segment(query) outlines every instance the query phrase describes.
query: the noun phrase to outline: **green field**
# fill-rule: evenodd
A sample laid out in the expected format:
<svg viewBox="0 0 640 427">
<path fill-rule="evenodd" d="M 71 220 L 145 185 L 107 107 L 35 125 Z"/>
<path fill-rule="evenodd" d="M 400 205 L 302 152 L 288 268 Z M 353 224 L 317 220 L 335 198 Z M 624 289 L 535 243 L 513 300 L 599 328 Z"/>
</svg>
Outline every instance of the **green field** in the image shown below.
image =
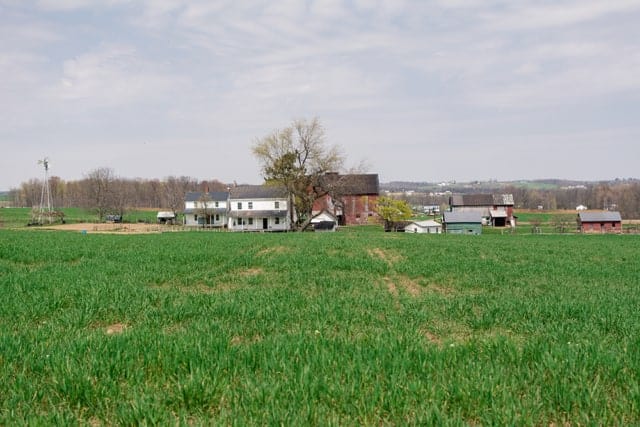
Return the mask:
<svg viewBox="0 0 640 427">
<path fill-rule="evenodd" d="M 640 241 L 636 235 L 491 235 L 473 236 L 393 234 L 367 228 L 335 233 L 240 234 L 226 233 L 169 233 L 149 235 L 107 235 L 37 230 L 0 230 L 0 425 L 80 424 L 389 425 L 636 425 L 640 423 Z"/>
<path fill-rule="evenodd" d="M 32 209 L 28 208 L 0 208 L 0 227 L 7 228 L 21 228 L 26 226 L 31 220 Z M 90 223 L 103 222 L 98 220 L 96 213 L 86 209 L 76 208 L 62 208 L 61 210 L 64 214 L 65 223 Z M 157 220 L 157 210 L 132 210 L 125 213 L 122 220 L 129 223 L 142 222 L 155 223 Z"/>
</svg>

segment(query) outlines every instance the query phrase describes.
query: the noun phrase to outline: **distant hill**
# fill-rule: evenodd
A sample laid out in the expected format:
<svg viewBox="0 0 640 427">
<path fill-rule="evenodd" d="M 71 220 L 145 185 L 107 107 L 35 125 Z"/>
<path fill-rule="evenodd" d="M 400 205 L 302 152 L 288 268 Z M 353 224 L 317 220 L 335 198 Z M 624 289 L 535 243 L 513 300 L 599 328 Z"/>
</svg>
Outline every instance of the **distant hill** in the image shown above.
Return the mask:
<svg viewBox="0 0 640 427">
<path fill-rule="evenodd" d="M 565 188 L 585 186 L 586 187 L 598 184 L 607 183 L 613 184 L 624 182 L 638 182 L 637 179 L 602 181 L 587 181 L 556 179 L 538 179 L 534 180 L 500 181 L 493 180 L 487 181 L 458 182 L 454 181 L 446 182 L 422 182 L 396 181 L 385 183 L 380 183 L 381 191 L 398 192 L 414 191 L 417 192 L 445 192 L 447 191 L 457 193 L 484 192 L 498 192 L 510 188 L 522 188 L 532 190 L 551 190 Z"/>
</svg>

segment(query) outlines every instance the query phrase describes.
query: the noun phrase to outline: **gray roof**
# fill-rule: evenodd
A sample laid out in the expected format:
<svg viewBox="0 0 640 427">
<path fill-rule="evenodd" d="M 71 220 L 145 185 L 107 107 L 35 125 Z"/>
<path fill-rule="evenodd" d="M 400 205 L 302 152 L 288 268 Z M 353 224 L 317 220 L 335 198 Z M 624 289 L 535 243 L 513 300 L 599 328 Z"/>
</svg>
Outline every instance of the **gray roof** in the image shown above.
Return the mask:
<svg viewBox="0 0 640 427">
<path fill-rule="evenodd" d="M 242 185 L 235 187 L 230 188 L 230 199 L 287 199 L 287 190 L 283 187 L 278 187 L 262 185 Z"/>
<path fill-rule="evenodd" d="M 207 192 L 209 193 L 199 192 L 187 192 L 186 195 L 185 201 L 190 202 L 201 201 L 203 197 L 206 193 L 206 196 L 211 201 L 226 201 L 228 197 L 229 193 L 227 192 Z"/>
<path fill-rule="evenodd" d="M 619 222 L 622 220 L 619 212 L 615 211 L 585 211 L 578 214 L 581 222 Z"/>
<path fill-rule="evenodd" d="M 513 194 L 455 194 L 450 197 L 450 206 L 457 206 L 512 206 L 514 203 Z"/>
<path fill-rule="evenodd" d="M 456 212 L 458 211 L 450 212 L 448 211 L 443 213 L 443 223 L 482 223 L 482 218 L 480 214 L 476 212 Z"/>
</svg>

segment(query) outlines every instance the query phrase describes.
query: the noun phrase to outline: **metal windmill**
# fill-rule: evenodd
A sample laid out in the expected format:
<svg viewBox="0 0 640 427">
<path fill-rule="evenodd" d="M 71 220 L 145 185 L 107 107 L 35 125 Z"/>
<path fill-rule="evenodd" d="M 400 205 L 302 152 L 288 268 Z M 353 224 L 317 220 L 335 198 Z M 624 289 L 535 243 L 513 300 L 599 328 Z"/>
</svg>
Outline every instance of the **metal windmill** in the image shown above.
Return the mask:
<svg viewBox="0 0 640 427">
<path fill-rule="evenodd" d="M 43 159 L 38 161 L 38 164 L 44 165 L 44 179 L 41 194 L 41 198 L 40 203 L 37 214 L 37 222 L 41 225 L 44 217 L 49 223 L 53 223 L 53 210 L 51 202 L 51 195 L 49 185 L 48 175 L 49 165 L 49 160 L 47 156 Z"/>
</svg>

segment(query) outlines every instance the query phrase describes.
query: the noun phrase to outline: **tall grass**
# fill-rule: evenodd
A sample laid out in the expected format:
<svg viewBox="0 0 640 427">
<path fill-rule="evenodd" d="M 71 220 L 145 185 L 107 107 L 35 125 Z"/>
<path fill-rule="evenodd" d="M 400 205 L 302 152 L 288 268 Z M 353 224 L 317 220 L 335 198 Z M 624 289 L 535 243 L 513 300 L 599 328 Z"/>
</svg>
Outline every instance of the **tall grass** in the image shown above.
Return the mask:
<svg viewBox="0 0 640 427">
<path fill-rule="evenodd" d="M 638 244 L 636 236 L 442 236 L 391 234 L 372 231 L 323 234 L 176 233 L 117 236 L 44 231 L 34 233 L 0 230 L 0 379 L 0 424 L 203 424 L 487 424 L 636 424 L 640 422 L 640 307 Z"/>
</svg>

